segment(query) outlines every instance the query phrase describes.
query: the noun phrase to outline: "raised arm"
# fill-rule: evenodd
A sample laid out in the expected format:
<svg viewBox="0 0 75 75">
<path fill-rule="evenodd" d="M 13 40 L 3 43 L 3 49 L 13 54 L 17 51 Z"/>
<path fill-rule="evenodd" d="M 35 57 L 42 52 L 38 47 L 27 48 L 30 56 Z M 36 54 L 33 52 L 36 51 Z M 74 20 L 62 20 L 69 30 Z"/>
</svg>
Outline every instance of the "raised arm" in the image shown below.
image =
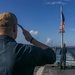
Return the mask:
<svg viewBox="0 0 75 75">
<path fill-rule="evenodd" d="M 38 41 L 31 36 L 31 34 L 20 25 L 18 25 L 22 30 L 26 40 L 30 42 L 36 46 L 42 48 L 42 49 L 46 49 L 50 47 Z"/>
</svg>

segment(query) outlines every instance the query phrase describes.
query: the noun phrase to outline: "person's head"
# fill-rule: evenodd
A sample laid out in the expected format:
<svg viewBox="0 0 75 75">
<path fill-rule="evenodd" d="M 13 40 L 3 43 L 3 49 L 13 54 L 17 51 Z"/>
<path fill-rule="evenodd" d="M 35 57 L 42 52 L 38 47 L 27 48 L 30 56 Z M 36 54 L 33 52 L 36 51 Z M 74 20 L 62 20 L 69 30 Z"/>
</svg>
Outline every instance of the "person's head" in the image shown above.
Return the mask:
<svg viewBox="0 0 75 75">
<path fill-rule="evenodd" d="M 14 39 L 16 39 L 17 35 L 17 23 L 18 21 L 16 16 L 12 13 L 8 12 L 3 12 L 5 13 L 1 13 L 0 16 L 0 35 L 7 35 L 13 38 Z"/>
<path fill-rule="evenodd" d="M 63 42 L 62 47 L 65 47 L 67 45 L 64 43 Z"/>
</svg>

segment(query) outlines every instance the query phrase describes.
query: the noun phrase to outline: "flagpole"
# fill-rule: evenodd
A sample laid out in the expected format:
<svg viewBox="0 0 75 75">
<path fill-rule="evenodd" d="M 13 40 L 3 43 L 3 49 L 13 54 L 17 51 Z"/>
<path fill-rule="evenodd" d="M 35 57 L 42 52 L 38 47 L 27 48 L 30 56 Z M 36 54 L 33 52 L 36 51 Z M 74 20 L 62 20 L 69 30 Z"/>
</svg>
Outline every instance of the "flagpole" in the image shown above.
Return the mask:
<svg viewBox="0 0 75 75">
<path fill-rule="evenodd" d="M 64 42 L 63 34 L 62 32 L 61 35 L 61 47 L 62 49 L 63 40 Z"/>
<path fill-rule="evenodd" d="M 63 35 L 64 37 L 63 32 L 64 31 L 59 32 L 61 33 L 61 47 L 62 49 L 62 45 L 64 40 Z M 60 7 L 60 12 L 61 22 L 62 24 L 62 16 L 61 12 L 63 12 L 63 7 Z"/>
</svg>

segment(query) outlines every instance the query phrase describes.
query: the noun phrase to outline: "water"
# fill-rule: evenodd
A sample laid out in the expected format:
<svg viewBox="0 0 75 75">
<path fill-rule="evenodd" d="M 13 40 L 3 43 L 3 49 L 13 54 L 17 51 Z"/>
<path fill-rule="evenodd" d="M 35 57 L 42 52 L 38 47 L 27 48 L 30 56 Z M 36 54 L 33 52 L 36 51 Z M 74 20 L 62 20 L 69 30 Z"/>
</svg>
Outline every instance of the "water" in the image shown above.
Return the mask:
<svg viewBox="0 0 75 75">
<path fill-rule="evenodd" d="M 66 65 L 69 66 L 75 66 L 75 48 L 73 47 L 69 47 L 67 48 L 66 59 Z M 59 55 L 60 48 L 56 48 L 56 60 L 55 64 L 58 64 L 60 61 L 60 53 Z"/>
</svg>

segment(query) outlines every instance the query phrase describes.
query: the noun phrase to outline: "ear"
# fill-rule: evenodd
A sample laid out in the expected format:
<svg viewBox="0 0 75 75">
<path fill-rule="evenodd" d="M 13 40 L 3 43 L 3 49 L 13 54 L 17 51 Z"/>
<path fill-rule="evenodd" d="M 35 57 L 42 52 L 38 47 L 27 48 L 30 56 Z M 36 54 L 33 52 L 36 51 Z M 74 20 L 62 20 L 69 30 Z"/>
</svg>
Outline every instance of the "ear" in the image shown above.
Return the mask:
<svg viewBox="0 0 75 75">
<path fill-rule="evenodd" d="M 13 28 L 13 32 L 16 32 L 16 26 L 14 24 Z"/>
</svg>

